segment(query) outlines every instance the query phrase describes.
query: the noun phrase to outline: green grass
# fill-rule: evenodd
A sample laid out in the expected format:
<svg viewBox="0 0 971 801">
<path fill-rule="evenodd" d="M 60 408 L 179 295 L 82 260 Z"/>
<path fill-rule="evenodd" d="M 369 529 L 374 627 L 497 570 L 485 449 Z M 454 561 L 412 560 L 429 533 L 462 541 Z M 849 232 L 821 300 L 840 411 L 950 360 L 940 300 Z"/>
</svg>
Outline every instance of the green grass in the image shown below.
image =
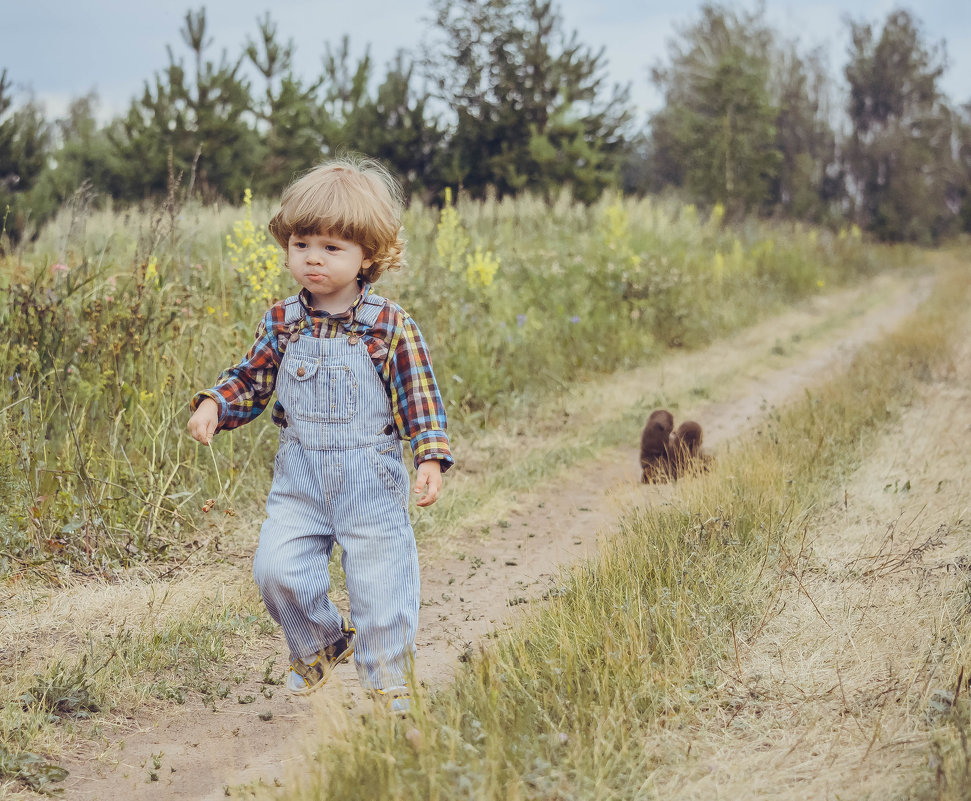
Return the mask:
<svg viewBox="0 0 971 801">
<path fill-rule="evenodd" d="M 376 716 L 335 735 L 307 770 L 310 774 L 274 797 L 291 799 L 340 798 L 455 799 L 561 798 L 614 799 L 650 796 L 651 778 L 661 757 L 641 747 L 648 733 L 688 724 L 714 702 L 712 688 L 734 669 L 734 640 L 757 629 L 769 603 L 771 579 L 792 556 L 819 513 L 836 499 L 841 478 L 852 472 L 881 428 L 893 421 L 920 383 L 948 359 L 948 319 L 966 309 L 968 296 L 965 270 L 944 285 L 910 322 L 883 341 L 862 351 L 842 373 L 771 418 L 760 434 L 733 447 L 706 477 L 680 484 L 672 503 L 632 510 L 596 562 L 577 567 L 562 578 L 563 591 L 466 666 L 453 686 L 419 697 L 414 720 L 403 724 Z M 967 748 L 954 739 L 946 750 L 957 771 L 967 768 Z"/>
<path fill-rule="evenodd" d="M 0 488 L 8 502 L 0 513 L 0 571 L 10 579 L 72 586 L 78 577 L 119 579 L 147 565 L 146 577 L 184 576 L 201 559 L 222 559 L 211 547 L 227 530 L 225 512 L 257 513 L 268 486 L 276 433 L 267 418 L 217 440 L 212 451 L 199 447 L 184 434 L 188 397 L 246 349 L 259 313 L 223 251 L 223 241 L 241 210 L 187 207 L 168 219 L 152 211 L 98 214 L 83 222 L 60 219 L 15 260 L 0 265 L 3 390 L 0 394 Z M 712 661 L 732 657 L 725 622 L 740 629 L 758 613 L 758 597 L 725 591 L 726 582 L 754 586 L 760 559 L 777 557 L 786 533 L 800 528 L 829 479 L 817 476 L 802 482 L 818 494 L 794 497 L 788 463 L 769 456 L 782 424 L 768 431 L 762 452 L 738 452 L 705 482 L 703 498 L 686 495 L 663 514 L 641 509 L 626 519 L 618 550 L 572 576 L 533 628 L 502 641 L 451 689 L 424 701 L 419 720 L 421 747 L 405 746 L 394 727 L 375 720 L 349 748 L 347 782 L 361 769 L 387 790 L 414 783 L 414 797 L 492 797 L 525 780 L 543 798 L 601 786 L 627 795 L 651 764 L 629 733 L 689 714 L 708 689 Z M 440 263 L 436 245 L 438 213 L 415 207 L 405 220 L 413 268 L 378 285 L 413 311 L 430 338 L 458 449 L 509 415 L 544 415 L 572 382 L 656 359 L 671 347 L 702 345 L 803 297 L 873 274 L 879 263 L 898 264 L 907 254 L 864 245 L 852 236 L 752 223 L 736 231 L 698 220 L 694 211 L 643 201 L 587 207 L 522 200 L 458 205 L 468 242 L 463 258 L 480 246 L 498 254 L 501 266 L 492 285 L 473 287 L 465 273 Z M 180 703 L 194 693 L 216 704 L 229 698 L 240 676 L 233 657 L 268 630 L 268 620 L 252 587 L 238 597 L 213 597 L 176 619 L 155 615 L 153 601 L 144 620 L 94 630 L 7 666 L 5 703 L 0 715 L 0 780 L 43 785 L 58 773 L 44 758 L 104 715 L 137 708 L 147 702 Z M 580 426 L 578 436 L 529 451 L 507 472 L 487 471 L 480 485 L 437 506 L 427 530 L 436 537 L 490 498 L 554 475 L 556 470 L 625 440 L 638 412 L 629 408 Z M 717 371 L 693 387 L 700 398 L 723 378 Z M 813 419 L 829 401 L 817 395 L 807 416 Z M 207 497 L 217 498 L 215 514 L 200 511 Z M 715 281 L 712 253 L 726 254 Z M 646 552 L 661 556 L 649 566 L 635 561 Z M 869 411 L 877 422 L 887 414 L 879 404 Z"/>
<path fill-rule="evenodd" d="M 246 351 L 264 306 L 247 278 L 236 270 L 226 240 L 249 213 L 259 234 L 272 204 L 257 200 L 251 210 L 183 205 L 175 197 L 158 209 L 107 209 L 82 217 L 68 208 L 31 244 L 0 265 L 0 427 L 0 484 L 9 500 L 0 519 L 0 573 L 31 569 L 51 576 L 64 563 L 79 572 L 110 575 L 135 563 L 177 564 L 208 528 L 203 501 L 215 497 L 218 509 L 258 505 L 268 487 L 276 434 L 267 416 L 217 440 L 211 453 L 184 434 L 188 399 Z M 583 379 L 651 361 L 670 348 L 701 346 L 806 296 L 853 281 L 906 258 L 906 253 L 863 243 L 856 235 L 753 221 L 727 229 L 716 216 L 704 221 L 691 206 L 608 198 L 589 208 L 562 197 L 555 204 L 526 197 L 478 203 L 460 199 L 446 231 L 438 211 L 416 205 L 404 217 L 410 268 L 382 278 L 377 287 L 413 313 L 429 341 L 457 446 L 468 433 L 487 428 Z M 467 269 L 479 252 L 479 262 L 498 259 L 498 271 L 488 282 Z M 255 242 L 243 252 L 263 253 Z"/>
</svg>

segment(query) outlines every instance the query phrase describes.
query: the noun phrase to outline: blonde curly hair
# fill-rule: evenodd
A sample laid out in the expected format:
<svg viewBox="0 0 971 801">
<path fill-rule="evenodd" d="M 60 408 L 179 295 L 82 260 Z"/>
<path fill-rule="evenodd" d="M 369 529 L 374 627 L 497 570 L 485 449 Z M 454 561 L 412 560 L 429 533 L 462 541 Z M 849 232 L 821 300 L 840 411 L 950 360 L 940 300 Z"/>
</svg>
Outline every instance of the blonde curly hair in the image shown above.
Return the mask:
<svg viewBox="0 0 971 801">
<path fill-rule="evenodd" d="M 401 236 L 401 216 L 404 204 L 400 185 L 387 169 L 376 160 L 355 156 L 342 156 L 317 166 L 289 185 L 282 194 L 280 209 L 269 222 L 269 231 L 280 245 L 287 251 L 291 234 L 302 236 L 329 234 L 358 244 L 372 263 L 360 272 L 365 281 L 372 283 L 386 270 L 405 267 L 404 242 Z"/>
</svg>

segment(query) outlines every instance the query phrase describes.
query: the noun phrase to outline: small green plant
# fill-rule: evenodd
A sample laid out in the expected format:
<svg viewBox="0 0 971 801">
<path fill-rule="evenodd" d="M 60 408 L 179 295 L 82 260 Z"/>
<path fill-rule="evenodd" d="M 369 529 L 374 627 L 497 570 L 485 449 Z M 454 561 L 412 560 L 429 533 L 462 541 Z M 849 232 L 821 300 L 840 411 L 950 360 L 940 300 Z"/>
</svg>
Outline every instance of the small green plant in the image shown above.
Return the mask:
<svg viewBox="0 0 971 801">
<path fill-rule="evenodd" d="M 162 766 L 162 759 L 165 753 L 160 751 L 160 752 L 151 754 L 152 768 L 149 772 L 149 782 L 155 782 L 159 781 L 159 772 Z"/>
<path fill-rule="evenodd" d="M 650 732 L 662 740 L 717 707 L 717 688 L 734 677 L 738 635 L 758 629 L 773 591 L 762 578 L 766 570 L 791 571 L 797 544 L 838 492 L 839 478 L 858 465 L 870 439 L 910 402 L 924 374 L 948 362 L 947 320 L 968 301 L 965 292 L 939 293 L 933 304 L 898 334 L 865 350 L 840 374 L 770 420 L 761 432 L 726 453 L 706 476 L 678 485 L 669 503 L 630 508 L 620 530 L 602 543 L 598 559 L 569 570 L 554 593 L 516 628 L 495 635 L 493 646 L 465 660 L 454 685 L 434 694 L 417 694 L 413 719 L 406 728 L 373 724 L 346 727 L 346 736 L 335 737 L 312 771 L 312 780 L 286 797 L 295 801 L 329 794 L 352 797 L 505 799 L 529 787 L 529 798 L 634 798 L 650 786 L 661 756 L 646 752 L 641 739 Z M 955 788 L 968 761 L 952 739 L 948 749 Z M 942 714 L 949 712 L 957 693 L 952 691 Z"/>
<path fill-rule="evenodd" d="M 0 779 L 17 781 L 36 792 L 47 795 L 59 794 L 61 790 L 53 785 L 65 780 L 69 774 L 66 769 L 51 762 L 37 754 L 26 751 L 15 753 L 0 745 Z"/>
<path fill-rule="evenodd" d="M 247 351 L 263 308 L 287 292 L 279 251 L 256 220 L 258 204 L 248 192 L 238 209 L 183 204 L 173 176 L 168 200 L 156 210 L 116 212 L 86 211 L 83 227 L 68 207 L 20 255 L 0 257 L 0 483 L 6 502 L 0 516 L 0 570 L 55 571 L 57 564 L 108 575 L 137 563 L 163 563 L 173 572 L 195 557 L 213 553 L 220 546 L 218 518 L 248 504 L 255 509 L 265 497 L 276 432 L 267 415 L 202 449 L 184 431 L 189 399 Z M 872 246 L 848 229 L 844 234 L 753 220 L 727 225 L 715 209 L 702 223 L 696 210 L 665 201 L 607 197 L 590 208 L 565 197 L 551 203 L 535 197 L 456 203 L 449 189 L 441 211 L 414 204 L 403 216 L 411 268 L 382 275 L 377 289 L 400 303 L 418 320 L 428 340 L 455 436 L 480 428 L 562 390 L 565 375 L 577 381 L 653 360 L 666 348 L 704 345 L 801 297 L 849 282 L 902 261 L 907 252 Z"/>
<path fill-rule="evenodd" d="M 68 667 L 60 660 L 54 662 L 45 675 L 36 675 L 36 683 L 20 697 L 20 703 L 26 708 L 34 708 L 45 711 L 56 717 L 86 718 L 102 709 L 92 695 L 92 677 L 87 668 L 87 659 L 85 655 L 80 662 L 72 667 Z"/>
<path fill-rule="evenodd" d="M 261 684 L 273 686 L 282 684 L 284 680 L 278 676 L 274 676 L 274 672 L 275 658 L 269 658 L 264 666 L 264 672 L 261 680 Z"/>
</svg>

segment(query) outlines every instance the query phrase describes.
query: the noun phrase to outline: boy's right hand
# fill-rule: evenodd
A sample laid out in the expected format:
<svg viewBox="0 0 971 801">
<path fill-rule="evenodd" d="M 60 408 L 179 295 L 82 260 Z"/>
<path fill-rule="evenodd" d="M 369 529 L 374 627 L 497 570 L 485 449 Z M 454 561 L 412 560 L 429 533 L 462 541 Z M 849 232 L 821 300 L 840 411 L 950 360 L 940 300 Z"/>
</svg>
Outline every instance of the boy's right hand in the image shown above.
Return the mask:
<svg viewBox="0 0 971 801">
<path fill-rule="evenodd" d="M 210 398 L 204 398 L 188 421 L 188 428 L 191 436 L 199 442 L 206 445 L 210 444 L 218 423 L 219 413 L 219 408 L 216 402 Z"/>
</svg>

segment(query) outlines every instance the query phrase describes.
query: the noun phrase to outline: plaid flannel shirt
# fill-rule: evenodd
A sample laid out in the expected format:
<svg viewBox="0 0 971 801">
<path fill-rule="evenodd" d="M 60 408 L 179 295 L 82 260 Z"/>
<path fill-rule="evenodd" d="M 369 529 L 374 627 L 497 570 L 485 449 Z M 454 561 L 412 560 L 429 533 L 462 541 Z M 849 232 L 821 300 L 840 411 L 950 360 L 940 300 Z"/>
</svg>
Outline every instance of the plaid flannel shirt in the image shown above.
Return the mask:
<svg viewBox="0 0 971 801">
<path fill-rule="evenodd" d="M 297 296 L 305 314 L 295 325 L 285 323 L 285 301 L 278 302 L 267 311 L 258 326 L 255 342 L 241 362 L 222 373 L 213 388 L 196 393 L 190 405 L 193 412 L 204 398 L 212 398 L 219 407 L 218 430 L 235 428 L 251 421 L 261 414 L 273 395 L 277 372 L 290 334 L 307 328 L 316 337 L 337 337 L 354 325 L 354 313 L 363 303 L 380 304 L 382 308 L 374 325 L 359 332 L 373 363 L 389 394 L 394 422 L 400 437 L 411 442 L 415 465 L 427 460 L 439 460 L 443 471 L 453 464 L 447 433 L 444 405 L 434 376 L 427 347 L 415 321 L 396 304 L 375 294 L 371 285 L 365 285 L 349 311 L 334 315 L 312 308 L 305 289 Z M 272 422 L 281 427 L 286 425 L 284 410 L 278 399 L 272 409 Z"/>
</svg>

